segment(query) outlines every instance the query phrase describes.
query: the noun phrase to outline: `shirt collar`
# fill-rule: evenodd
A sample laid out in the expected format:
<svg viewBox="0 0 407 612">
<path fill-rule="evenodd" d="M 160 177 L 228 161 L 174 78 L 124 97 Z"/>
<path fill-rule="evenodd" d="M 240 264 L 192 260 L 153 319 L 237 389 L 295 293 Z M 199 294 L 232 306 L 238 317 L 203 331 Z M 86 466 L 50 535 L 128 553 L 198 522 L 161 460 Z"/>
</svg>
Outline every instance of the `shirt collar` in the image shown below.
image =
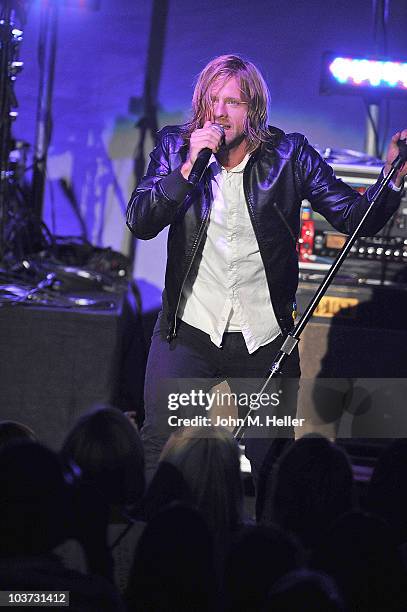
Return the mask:
<svg viewBox="0 0 407 612">
<path fill-rule="evenodd" d="M 242 173 L 250 157 L 251 153 L 247 153 L 243 160 L 236 166 L 228 170 L 227 170 L 220 164 L 213 153 L 211 156 L 209 162 L 209 166 L 211 169 L 213 175 L 215 176 L 222 171 L 227 172 L 238 173 Z"/>
</svg>

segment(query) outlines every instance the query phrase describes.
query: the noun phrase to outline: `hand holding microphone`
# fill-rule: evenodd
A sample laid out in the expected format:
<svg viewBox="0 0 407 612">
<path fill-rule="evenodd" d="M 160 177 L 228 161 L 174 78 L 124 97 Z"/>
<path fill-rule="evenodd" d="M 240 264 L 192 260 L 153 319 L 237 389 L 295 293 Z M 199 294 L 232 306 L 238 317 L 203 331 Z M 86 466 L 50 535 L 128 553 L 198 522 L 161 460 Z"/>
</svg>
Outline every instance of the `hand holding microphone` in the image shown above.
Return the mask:
<svg viewBox="0 0 407 612">
<path fill-rule="evenodd" d="M 385 171 L 386 176 L 392 167 L 396 167 L 397 171 L 395 182 L 396 186 L 400 186 L 404 178 L 407 174 L 407 129 L 401 130 L 403 131 L 397 132 L 392 138 L 387 153 Z"/>
<path fill-rule="evenodd" d="M 203 127 L 194 131 L 191 135 L 188 158 L 181 168 L 181 172 L 186 179 L 191 183 L 195 185 L 199 182 L 208 164 L 212 153 L 216 153 L 223 144 L 225 136 L 224 128 L 218 124 L 206 121 Z"/>
</svg>

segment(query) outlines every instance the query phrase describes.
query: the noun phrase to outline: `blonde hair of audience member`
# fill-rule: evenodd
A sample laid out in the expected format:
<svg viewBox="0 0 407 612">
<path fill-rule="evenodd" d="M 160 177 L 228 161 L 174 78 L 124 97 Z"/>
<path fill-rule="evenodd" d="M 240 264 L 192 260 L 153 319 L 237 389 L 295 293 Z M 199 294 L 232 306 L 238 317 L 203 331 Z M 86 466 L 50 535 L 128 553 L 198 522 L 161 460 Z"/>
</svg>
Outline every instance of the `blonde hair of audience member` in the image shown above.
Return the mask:
<svg viewBox="0 0 407 612">
<path fill-rule="evenodd" d="M 173 433 L 167 442 L 161 454 L 161 459 L 173 464 L 182 474 L 191 491 L 194 501 L 205 517 L 218 545 L 226 542 L 230 533 L 242 523 L 243 493 L 240 469 L 240 452 L 236 442 L 230 433 L 225 428 L 219 427 L 203 428 L 183 428 Z"/>
</svg>

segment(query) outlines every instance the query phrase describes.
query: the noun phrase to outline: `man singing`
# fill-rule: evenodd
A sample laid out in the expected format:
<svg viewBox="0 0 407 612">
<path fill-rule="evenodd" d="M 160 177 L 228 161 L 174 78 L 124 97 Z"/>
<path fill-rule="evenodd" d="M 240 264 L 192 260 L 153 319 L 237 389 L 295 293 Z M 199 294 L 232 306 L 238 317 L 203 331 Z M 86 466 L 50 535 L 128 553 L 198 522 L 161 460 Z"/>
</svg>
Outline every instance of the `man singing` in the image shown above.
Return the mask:
<svg viewBox="0 0 407 612">
<path fill-rule="evenodd" d="M 145 176 L 132 194 L 127 211 L 127 225 L 138 239 L 151 239 L 169 224 L 168 253 L 162 310 L 155 326 L 146 370 L 144 439 L 147 469 L 151 476 L 170 430 L 162 425 L 168 417 L 168 407 L 160 381 L 193 378 L 217 380 L 239 378 L 264 378 L 286 334 L 292 327 L 298 276 L 297 240 L 300 227 L 300 206 L 304 198 L 339 231 L 348 234 L 354 230 L 363 216 L 377 188 L 373 185 L 362 196 L 335 177 L 332 170 L 301 133 L 287 134 L 267 123 L 269 93 L 262 75 L 252 63 L 236 55 L 225 55 L 213 59 L 200 73 L 193 95 L 191 120 L 184 125 L 164 127 L 160 132 Z M 407 168 L 405 163 L 377 204 L 364 228 L 364 235 L 372 235 L 381 229 L 400 204 L 402 185 Z M 246 452 L 256 476 L 271 440 L 247 439 Z M 195 187 L 188 179 L 199 152 L 206 147 L 213 152 L 203 177 Z M 283 377 L 300 377 L 298 350 L 294 350 L 283 369 Z M 398 153 L 397 140 L 407 138 L 407 128 L 393 136 L 387 154 L 385 174 Z"/>
</svg>

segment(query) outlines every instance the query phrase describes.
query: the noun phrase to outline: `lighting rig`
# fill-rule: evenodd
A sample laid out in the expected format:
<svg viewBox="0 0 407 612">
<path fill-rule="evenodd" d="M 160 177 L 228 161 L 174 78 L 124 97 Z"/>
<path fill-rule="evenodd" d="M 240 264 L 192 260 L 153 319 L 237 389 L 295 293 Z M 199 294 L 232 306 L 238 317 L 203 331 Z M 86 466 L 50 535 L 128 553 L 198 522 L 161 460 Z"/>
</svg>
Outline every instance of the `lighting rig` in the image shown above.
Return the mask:
<svg viewBox="0 0 407 612">
<path fill-rule="evenodd" d="M 6 227 L 9 214 L 14 214 L 9 209 L 10 203 L 16 201 L 14 195 L 17 178 L 16 158 L 18 154 L 12 134 L 12 125 L 18 114 L 18 102 L 14 90 L 14 86 L 17 76 L 24 66 L 19 57 L 20 46 L 23 39 L 22 27 L 26 18 L 24 2 L 15 2 L 11 0 L 6 0 L 3 4 L 0 16 L 0 263 L 3 259 L 6 247 Z"/>
<path fill-rule="evenodd" d="M 389 99 L 407 97 L 407 61 L 400 59 L 390 59 L 386 57 L 356 56 L 327 52 L 323 55 L 320 85 L 320 94 L 338 94 L 358 96 L 365 100 L 367 113 L 365 145 L 366 153 L 380 157 L 383 152 L 379 150 L 378 135 L 380 103 Z"/>
<path fill-rule="evenodd" d="M 344 93 L 355 95 L 368 94 L 369 96 L 400 97 L 407 96 L 407 61 L 385 59 L 371 59 L 367 57 L 353 57 L 331 53 L 325 53 L 323 60 L 323 67 L 321 83 L 321 93 Z"/>
</svg>

